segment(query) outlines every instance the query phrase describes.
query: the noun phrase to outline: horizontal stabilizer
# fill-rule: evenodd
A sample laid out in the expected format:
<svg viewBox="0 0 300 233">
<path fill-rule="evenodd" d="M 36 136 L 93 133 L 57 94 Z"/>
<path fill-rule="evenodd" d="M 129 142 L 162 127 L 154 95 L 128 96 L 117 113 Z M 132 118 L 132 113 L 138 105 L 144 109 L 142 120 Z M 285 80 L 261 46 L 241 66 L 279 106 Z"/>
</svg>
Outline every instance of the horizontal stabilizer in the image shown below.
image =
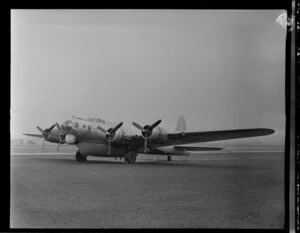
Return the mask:
<svg viewBox="0 0 300 233">
<path fill-rule="evenodd" d="M 175 146 L 174 145 L 175 149 L 186 151 L 212 151 L 221 150 L 225 148 L 213 147 L 200 147 L 184 146 Z"/>
<path fill-rule="evenodd" d="M 33 137 L 43 138 L 44 137 L 40 134 L 24 134 L 22 135 Z"/>
</svg>

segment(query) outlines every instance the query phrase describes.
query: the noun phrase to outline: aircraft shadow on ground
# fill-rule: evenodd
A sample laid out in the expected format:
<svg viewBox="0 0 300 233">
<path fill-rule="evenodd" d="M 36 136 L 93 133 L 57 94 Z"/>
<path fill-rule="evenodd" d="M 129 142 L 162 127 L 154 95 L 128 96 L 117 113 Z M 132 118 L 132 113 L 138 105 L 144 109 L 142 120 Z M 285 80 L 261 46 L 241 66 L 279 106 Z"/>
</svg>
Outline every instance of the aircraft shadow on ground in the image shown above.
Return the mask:
<svg viewBox="0 0 300 233">
<path fill-rule="evenodd" d="M 197 167 L 203 169 L 210 169 L 214 168 L 227 169 L 239 169 L 246 170 L 244 169 L 251 170 L 262 170 L 269 169 L 271 168 L 253 166 L 241 164 L 228 164 L 218 164 L 224 162 L 222 161 L 221 161 L 217 164 L 216 162 L 210 162 L 212 163 L 205 161 L 206 162 L 198 161 L 141 161 L 137 161 L 136 164 L 124 164 L 124 162 L 119 160 L 113 161 L 111 161 L 87 160 L 89 161 L 82 163 L 76 161 L 72 159 L 56 158 L 34 158 L 34 160 L 45 161 L 43 162 L 54 164 L 77 164 L 78 166 L 87 165 L 97 165 L 106 164 L 126 166 L 143 166 L 176 167 Z"/>
</svg>

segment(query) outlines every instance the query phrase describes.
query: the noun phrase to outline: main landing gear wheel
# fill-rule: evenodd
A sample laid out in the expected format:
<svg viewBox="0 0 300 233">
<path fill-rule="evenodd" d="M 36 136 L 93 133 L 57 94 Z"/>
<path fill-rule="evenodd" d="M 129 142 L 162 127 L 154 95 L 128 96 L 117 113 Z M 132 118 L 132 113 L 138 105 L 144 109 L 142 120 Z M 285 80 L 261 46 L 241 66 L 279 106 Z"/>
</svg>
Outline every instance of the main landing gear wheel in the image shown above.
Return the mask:
<svg viewBox="0 0 300 233">
<path fill-rule="evenodd" d="M 167 157 L 167 161 L 172 161 L 172 158 L 169 154 Z"/>
<path fill-rule="evenodd" d="M 124 162 L 130 164 L 135 164 L 137 155 L 137 153 L 129 152 L 125 155 Z"/>
<path fill-rule="evenodd" d="M 84 155 L 79 152 L 79 150 L 78 150 L 75 155 L 76 161 L 79 162 L 86 162 L 87 160 L 87 156 Z"/>
</svg>

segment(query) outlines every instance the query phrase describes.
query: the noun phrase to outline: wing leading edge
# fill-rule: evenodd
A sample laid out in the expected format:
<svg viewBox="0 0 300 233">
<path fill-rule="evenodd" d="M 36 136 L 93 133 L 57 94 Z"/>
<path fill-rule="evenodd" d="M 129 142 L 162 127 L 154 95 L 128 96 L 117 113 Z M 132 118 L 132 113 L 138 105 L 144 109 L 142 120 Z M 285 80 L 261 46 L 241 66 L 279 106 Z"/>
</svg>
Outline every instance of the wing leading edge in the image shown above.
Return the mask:
<svg viewBox="0 0 300 233">
<path fill-rule="evenodd" d="M 175 149 L 185 151 L 215 151 L 222 150 L 225 148 L 213 147 L 200 147 L 184 146 L 174 146 Z"/>
<path fill-rule="evenodd" d="M 44 137 L 40 134 L 22 134 L 24 135 L 32 137 L 42 138 Z"/>
<path fill-rule="evenodd" d="M 163 142 L 161 146 L 180 145 L 184 144 L 197 143 L 226 140 L 252 137 L 263 136 L 269 135 L 274 133 L 275 131 L 271 129 L 261 128 L 257 128 L 253 129 L 244 129 L 232 130 L 212 131 L 194 132 L 190 132 L 174 133 L 168 134 L 167 141 Z"/>
</svg>

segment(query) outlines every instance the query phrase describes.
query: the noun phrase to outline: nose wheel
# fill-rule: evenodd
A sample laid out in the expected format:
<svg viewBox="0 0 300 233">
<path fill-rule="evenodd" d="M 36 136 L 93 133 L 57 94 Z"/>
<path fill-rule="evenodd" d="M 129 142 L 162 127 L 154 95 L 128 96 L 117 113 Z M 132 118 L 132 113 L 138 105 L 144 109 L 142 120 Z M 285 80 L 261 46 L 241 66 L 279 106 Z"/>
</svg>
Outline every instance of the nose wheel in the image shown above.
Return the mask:
<svg viewBox="0 0 300 233">
<path fill-rule="evenodd" d="M 75 155 L 75 158 L 77 162 L 86 162 L 87 160 L 87 156 L 84 155 L 79 152 L 81 151 L 78 150 Z"/>
</svg>

